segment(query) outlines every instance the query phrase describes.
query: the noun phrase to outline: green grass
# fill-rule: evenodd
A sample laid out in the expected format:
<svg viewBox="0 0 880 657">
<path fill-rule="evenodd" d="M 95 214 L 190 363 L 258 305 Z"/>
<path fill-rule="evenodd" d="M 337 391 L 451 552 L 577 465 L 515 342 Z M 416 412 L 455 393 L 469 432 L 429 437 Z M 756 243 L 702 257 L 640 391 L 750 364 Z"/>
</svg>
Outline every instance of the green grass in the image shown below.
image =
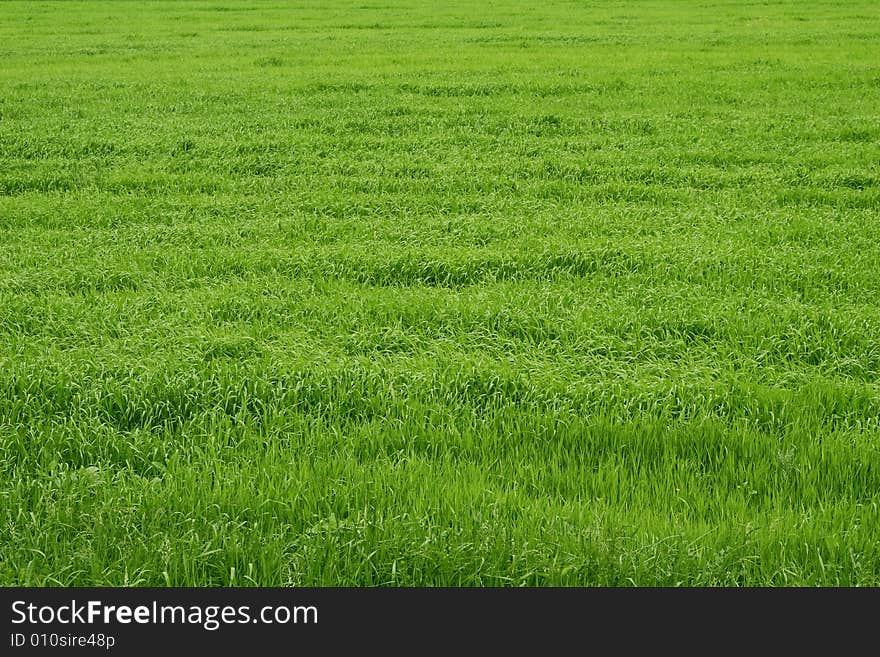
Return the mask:
<svg viewBox="0 0 880 657">
<path fill-rule="evenodd" d="M 880 13 L 875 2 L 513 2 L 216 2 L 2 2 L 0 13 L 0 584 L 34 585 L 880 585 Z"/>
</svg>

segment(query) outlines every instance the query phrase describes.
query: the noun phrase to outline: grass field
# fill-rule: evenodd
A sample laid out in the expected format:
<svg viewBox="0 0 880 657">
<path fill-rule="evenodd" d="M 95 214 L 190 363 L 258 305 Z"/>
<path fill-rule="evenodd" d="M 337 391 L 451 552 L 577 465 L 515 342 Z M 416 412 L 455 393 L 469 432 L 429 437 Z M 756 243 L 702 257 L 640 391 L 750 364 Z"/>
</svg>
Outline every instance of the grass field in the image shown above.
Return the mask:
<svg viewBox="0 0 880 657">
<path fill-rule="evenodd" d="M 32 585 L 880 585 L 880 8 L 875 1 L 429 2 L 1 2 L 0 18 L 0 584 Z"/>
</svg>

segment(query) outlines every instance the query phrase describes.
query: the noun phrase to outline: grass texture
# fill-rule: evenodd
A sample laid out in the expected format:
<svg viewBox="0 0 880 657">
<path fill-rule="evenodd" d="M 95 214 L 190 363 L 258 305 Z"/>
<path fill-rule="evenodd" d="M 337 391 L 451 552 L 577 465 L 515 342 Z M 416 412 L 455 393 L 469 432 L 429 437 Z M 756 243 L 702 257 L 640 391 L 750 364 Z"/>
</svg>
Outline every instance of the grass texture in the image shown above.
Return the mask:
<svg viewBox="0 0 880 657">
<path fill-rule="evenodd" d="M 0 24 L 0 583 L 12 585 L 879 585 L 880 563 L 880 12 L 875 1 L 401 2 L 199 2 L 1 2 Z"/>
</svg>

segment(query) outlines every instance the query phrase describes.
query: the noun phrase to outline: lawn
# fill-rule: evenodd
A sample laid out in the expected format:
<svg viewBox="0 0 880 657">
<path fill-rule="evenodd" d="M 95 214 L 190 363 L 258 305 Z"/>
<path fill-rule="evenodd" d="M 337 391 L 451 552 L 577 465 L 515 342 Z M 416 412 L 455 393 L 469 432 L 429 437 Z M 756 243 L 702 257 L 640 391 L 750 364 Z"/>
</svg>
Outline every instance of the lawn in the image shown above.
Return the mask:
<svg viewBox="0 0 880 657">
<path fill-rule="evenodd" d="M 1 2 L 0 24 L 0 585 L 880 585 L 880 11 L 873 1 L 404 2 L 238 2 Z"/>
</svg>

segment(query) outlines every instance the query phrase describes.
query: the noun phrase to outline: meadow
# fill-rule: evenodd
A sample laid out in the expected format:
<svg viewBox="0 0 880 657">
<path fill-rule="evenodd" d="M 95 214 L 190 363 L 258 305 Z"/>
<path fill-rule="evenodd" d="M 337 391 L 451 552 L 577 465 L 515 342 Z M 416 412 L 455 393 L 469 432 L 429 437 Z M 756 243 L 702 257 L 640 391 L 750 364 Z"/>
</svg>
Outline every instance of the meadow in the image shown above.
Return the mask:
<svg viewBox="0 0 880 657">
<path fill-rule="evenodd" d="M 386 0 L 309 2 L 197 0 L 183 2 L 0 2 L 0 585 L 442 585 L 455 586 L 632 585 L 880 585 L 880 9 L 874 1 L 445 2 Z"/>
</svg>

